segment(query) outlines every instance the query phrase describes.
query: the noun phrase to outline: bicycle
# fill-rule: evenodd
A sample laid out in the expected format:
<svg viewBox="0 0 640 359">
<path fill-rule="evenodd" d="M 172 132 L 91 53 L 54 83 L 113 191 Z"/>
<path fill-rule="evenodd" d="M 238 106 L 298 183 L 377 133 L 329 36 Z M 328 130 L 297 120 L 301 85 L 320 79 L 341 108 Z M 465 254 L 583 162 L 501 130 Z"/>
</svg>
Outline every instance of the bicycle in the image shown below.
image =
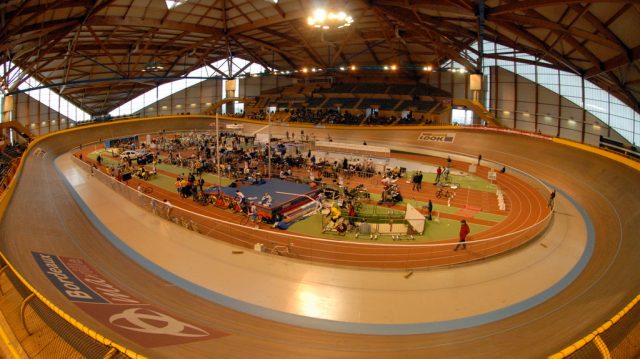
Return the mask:
<svg viewBox="0 0 640 359">
<path fill-rule="evenodd" d="M 148 195 L 152 193 L 153 193 L 153 188 L 149 186 L 140 186 L 140 192 Z"/>
<path fill-rule="evenodd" d="M 450 191 L 442 187 L 438 189 L 435 194 L 436 196 L 436 198 L 445 198 L 452 199 L 455 197 L 455 193 L 454 191 Z"/>
</svg>

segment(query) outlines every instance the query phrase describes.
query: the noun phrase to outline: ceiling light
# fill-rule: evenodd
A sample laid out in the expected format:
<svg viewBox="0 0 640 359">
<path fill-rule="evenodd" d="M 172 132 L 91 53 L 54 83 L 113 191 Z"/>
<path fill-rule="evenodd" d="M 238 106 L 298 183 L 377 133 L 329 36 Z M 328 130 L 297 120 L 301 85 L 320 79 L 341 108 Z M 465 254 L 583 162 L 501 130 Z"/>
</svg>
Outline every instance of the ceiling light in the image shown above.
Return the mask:
<svg viewBox="0 0 640 359">
<path fill-rule="evenodd" d="M 159 62 L 155 61 L 151 61 L 151 62 L 146 63 L 144 68 L 141 70 L 144 72 L 154 72 L 163 70 L 164 68 Z"/>
<path fill-rule="evenodd" d="M 344 11 L 332 10 L 328 10 L 321 8 L 317 8 L 307 19 L 308 25 L 316 28 L 320 28 L 324 30 L 334 29 L 338 29 L 350 26 L 353 22 L 353 17 L 349 15 Z"/>
<path fill-rule="evenodd" d="M 357 69 L 356 65 L 351 65 L 351 68 L 349 68 L 353 71 L 355 71 Z"/>
</svg>

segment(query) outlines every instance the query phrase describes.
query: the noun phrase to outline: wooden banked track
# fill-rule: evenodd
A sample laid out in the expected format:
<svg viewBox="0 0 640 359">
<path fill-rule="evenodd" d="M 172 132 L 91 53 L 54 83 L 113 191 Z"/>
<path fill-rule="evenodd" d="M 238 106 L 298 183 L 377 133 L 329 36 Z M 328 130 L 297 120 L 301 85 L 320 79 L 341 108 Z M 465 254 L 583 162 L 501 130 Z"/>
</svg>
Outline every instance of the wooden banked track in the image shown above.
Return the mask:
<svg viewBox="0 0 640 359">
<path fill-rule="evenodd" d="M 135 351 L 150 357 L 183 358 L 300 358 L 350 358 L 501 357 L 538 358 L 548 355 L 588 333 L 625 305 L 640 289 L 640 271 L 636 271 L 640 250 L 638 235 L 640 231 L 640 194 L 635 189 L 640 181 L 640 172 L 604 157 L 545 140 L 485 131 L 447 129 L 457 136 L 453 144 L 428 144 L 431 149 L 484 157 L 520 169 L 539 178 L 564 192 L 582 206 L 593 224 L 596 242 L 593 256 L 583 272 L 567 289 L 538 306 L 503 320 L 465 329 L 433 334 L 386 336 L 344 334 L 300 328 L 259 318 L 217 305 L 167 283 L 143 269 L 128 257 L 119 251 L 94 228 L 67 190 L 53 165 L 54 158 L 81 144 L 107 138 L 165 130 L 208 129 L 212 118 L 164 117 L 153 121 L 133 120 L 78 129 L 50 137 L 36 145 L 47 153 L 44 159 L 28 154 L 18 185 L 0 226 L 0 249 L 20 274 L 58 307 L 90 327 Z M 44 275 L 33 259 L 32 251 L 59 254 L 83 259 L 119 286 L 143 300 L 198 325 L 223 330 L 228 336 L 207 341 L 149 349 L 140 346 L 105 327 L 63 297 Z M 412 129 L 337 128 L 319 129 L 304 127 L 305 131 L 324 138 L 329 132 L 334 141 L 383 145 L 424 148 L 428 145 L 417 140 L 421 130 Z M 246 129 L 257 128 L 265 125 L 246 123 Z"/>
</svg>

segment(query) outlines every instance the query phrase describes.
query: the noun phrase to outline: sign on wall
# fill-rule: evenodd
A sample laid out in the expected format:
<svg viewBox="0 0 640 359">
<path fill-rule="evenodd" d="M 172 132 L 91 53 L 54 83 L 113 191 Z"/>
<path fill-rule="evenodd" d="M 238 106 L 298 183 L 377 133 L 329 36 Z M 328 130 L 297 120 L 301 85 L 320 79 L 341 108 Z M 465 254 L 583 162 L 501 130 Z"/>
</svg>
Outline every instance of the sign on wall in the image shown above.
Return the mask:
<svg viewBox="0 0 640 359">
<path fill-rule="evenodd" d="M 418 140 L 421 141 L 435 142 L 446 143 L 453 143 L 455 138 L 455 134 L 453 133 L 437 133 L 427 132 L 423 132 L 419 135 Z"/>
</svg>

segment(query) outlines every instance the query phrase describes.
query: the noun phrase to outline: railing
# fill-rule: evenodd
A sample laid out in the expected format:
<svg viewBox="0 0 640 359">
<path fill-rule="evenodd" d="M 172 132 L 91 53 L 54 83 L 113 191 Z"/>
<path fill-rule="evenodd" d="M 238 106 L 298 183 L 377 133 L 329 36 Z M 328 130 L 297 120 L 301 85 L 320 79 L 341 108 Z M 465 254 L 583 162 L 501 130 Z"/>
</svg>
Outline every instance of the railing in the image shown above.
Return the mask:
<svg viewBox="0 0 640 359">
<path fill-rule="evenodd" d="M 552 218 L 550 213 L 533 225 L 503 235 L 467 241 L 467 248 L 473 255 L 453 251 L 456 241 L 434 243 L 400 244 L 386 244 L 362 242 L 350 242 L 299 235 L 260 228 L 248 220 L 246 215 L 240 216 L 221 211 L 220 218 L 206 216 L 194 210 L 201 205 L 191 201 L 187 207 L 183 202 L 182 208 L 173 204 L 168 206 L 160 200 L 135 189 L 99 171 L 95 171 L 93 176 L 139 207 L 153 214 L 164 218 L 188 229 L 229 243 L 247 248 L 254 248 L 256 243 L 261 243 L 265 251 L 272 252 L 275 247 L 289 247 L 289 256 L 312 262 L 353 266 L 383 268 L 420 268 L 465 263 L 508 251 L 534 238 L 546 228 Z M 85 171 L 90 172 L 90 165 L 74 157 L 73 158 Z"/>
<path fill-rule="evenodd" d="M 640 350 L 637 344 L 624 343 L 623 339 L 633 332 L 635 327 L 636 334 L 629 336 L 637 339 L 640 335 L 638 326 L 640 323 L 640 295 L 637 295 L 629 304 L 613 317 L 591 333 L 578 341 L 555 354 L 549 356 L 549 359 L 555 359 L 570 358 L 574 359 L 581 358 L 636 358 Z"/>
</svg>

